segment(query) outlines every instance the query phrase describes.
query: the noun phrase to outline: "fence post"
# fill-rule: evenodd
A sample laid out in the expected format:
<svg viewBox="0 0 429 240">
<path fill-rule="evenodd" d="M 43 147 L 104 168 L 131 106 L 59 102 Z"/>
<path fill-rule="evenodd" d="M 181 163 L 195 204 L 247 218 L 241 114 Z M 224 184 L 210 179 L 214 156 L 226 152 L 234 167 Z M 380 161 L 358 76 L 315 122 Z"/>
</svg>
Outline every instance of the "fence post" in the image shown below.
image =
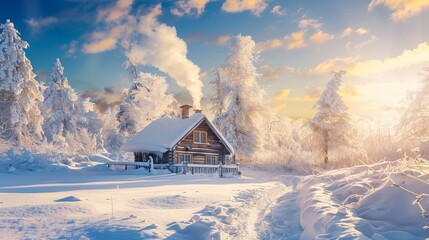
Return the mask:
<svg viewBox="0 0 429 240">
<path fill-rule="evenodd" d="M 188 162 L 184 161 L 182 163 L 182 170 L 183 174 L 186 174 L 188 171 L 187 163 Z"/>
<path fill-rule="evenodd" d="M 221 163 L 219 166 L 220 176 L 220 178 L 223 178 L 223 168 Z"/>
</svg>

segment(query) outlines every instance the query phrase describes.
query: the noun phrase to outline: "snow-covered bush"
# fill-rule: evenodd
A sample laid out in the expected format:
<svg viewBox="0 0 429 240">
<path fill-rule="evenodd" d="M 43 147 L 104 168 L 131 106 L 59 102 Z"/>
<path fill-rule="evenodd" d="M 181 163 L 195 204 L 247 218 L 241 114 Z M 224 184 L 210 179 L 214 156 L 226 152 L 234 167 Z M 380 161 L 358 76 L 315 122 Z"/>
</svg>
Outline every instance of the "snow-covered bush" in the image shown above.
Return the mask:
<svg viewBox="0 0 429 240">
<path fill-rule="evenodd" d="M 358 117 L 360 118 L 354 118 L 354 123 L 356 127 L 356 139 L 358 143 L 358 147 L 363 150 L 368 158 L 366 163 L 375 163 L 384 160 L 393 161 L 401 158 L 401 154 L 399 154 L 396 150 L 401 147 L 401 143 L 397 141 L 397 137 L 395 136 L 393 131 L 392 124 L 393 120 L 388 118 L 379 118 L 379 117 L 370 119 L 366 118 Z"/>
<path fill-rule="evenodd" d="M 10 166 L 19 170 L 42 171 L 48 170 L 48 171 L 60 169 L 65 169 L 69 167 L 75 167 L 88 166 L 92 164 L 88 156 L 78 154 L 72 155 L 68 155 L 63 153 L 57 152 L 36 153 L 31 151 L 27 149 L 22 149 L 21 151 L 17 151 L 10 149 L 6 152 L 0 153 L 0 172 L 7 172 Z"/>
<path fill-rule="evenodd" d="M 308 152 L 303 150 L 295 135 L 295 129 L 290 119 L 280 119 L 271 121 L 265 130 L 266 133 L 264 141 L 264 149 L 261 151 L 257 161 L 251 162 L 261 168 L 274 168 L 302 173 L 308 173 L 308 169 L 311 167 L 306 160 L 309 156 Z"/>
<path fill-rule="evenodd" d="M 421 81 L 420 88 L 415 94 L 410 96 L 408 100 L 408 105 L 403 113 L 399 123 L 396 127 L 397 133 L 402 147 L 404 151 L 410 151 L 415 146 L 419 146 L 421 150 L 421 154 L 426 157 L 429 157 L 429 124 L 428 126 L 429 118 L 429 73 Z"/>
</svg>

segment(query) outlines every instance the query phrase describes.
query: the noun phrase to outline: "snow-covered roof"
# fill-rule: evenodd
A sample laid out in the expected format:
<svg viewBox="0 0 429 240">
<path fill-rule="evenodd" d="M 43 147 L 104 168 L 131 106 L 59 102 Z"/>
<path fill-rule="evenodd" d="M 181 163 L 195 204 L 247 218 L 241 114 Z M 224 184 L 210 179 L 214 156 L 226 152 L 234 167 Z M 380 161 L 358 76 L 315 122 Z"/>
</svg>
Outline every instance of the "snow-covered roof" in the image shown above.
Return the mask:
<svg viewBox="0 0 429 240">
<path fill-rule="evenodd" d="M 233 152 L 233 148 L 222 134 L 211 122 L 204 114 L 197 113 L 185 119 L 179 118 L 172 118 L 164 117 L 156 120 L 151 123 L 141 131 L 129 139 L 121 148 L 123 151 L 136 152 L 140 151 L 157 152 L 165 152 L 174 147 L 177 143 L 202 122 L 206 120 L 207 124 L 211 127 L 213 131 L 225 145 L 232 154 Z"/>
</svg>

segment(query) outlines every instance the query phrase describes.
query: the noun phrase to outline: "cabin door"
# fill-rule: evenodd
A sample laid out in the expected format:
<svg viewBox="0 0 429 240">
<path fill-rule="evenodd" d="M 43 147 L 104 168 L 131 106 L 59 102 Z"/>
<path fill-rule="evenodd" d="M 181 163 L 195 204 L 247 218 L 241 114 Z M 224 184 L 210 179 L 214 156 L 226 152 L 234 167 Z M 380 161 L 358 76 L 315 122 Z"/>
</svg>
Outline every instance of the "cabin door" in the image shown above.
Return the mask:
<svg viewBox="0 0 429 240">
<path fill-rule="evenodd" d="M 186 162 L 187 163 L 191 163 L 191 154 L 181 154 L 180 157 L 180 163 L 184 162 L 185 160 Z"/>
</svg>

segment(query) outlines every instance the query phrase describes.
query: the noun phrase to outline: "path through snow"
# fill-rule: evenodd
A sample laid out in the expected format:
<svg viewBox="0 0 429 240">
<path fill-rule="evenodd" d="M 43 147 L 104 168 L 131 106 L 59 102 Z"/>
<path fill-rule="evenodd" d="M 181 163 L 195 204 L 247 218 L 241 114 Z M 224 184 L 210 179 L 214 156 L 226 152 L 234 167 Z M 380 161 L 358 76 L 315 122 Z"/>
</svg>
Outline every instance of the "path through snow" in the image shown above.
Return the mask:
<svg viewBox="0 0 429 240">
<path fill-rule="evenodd" d="M 175 223 L 170 227 L 177 232 L 170 239 L 189 239 L 194 236 L 195 232 L 204 233 L 205 239 L 255 239 L 259 238 L 262 220 L 272 207 L 272 203 L 277 201 L 278 198 L 284 195 L 292 189 L 278 182 L 267 186 L 261 186 L 257 188 L 240 191 L 234 196 L 234 200 L 213 204 L 206 205 L 203 210 L 198 211 L 188 222 Z"/>
</svg>

